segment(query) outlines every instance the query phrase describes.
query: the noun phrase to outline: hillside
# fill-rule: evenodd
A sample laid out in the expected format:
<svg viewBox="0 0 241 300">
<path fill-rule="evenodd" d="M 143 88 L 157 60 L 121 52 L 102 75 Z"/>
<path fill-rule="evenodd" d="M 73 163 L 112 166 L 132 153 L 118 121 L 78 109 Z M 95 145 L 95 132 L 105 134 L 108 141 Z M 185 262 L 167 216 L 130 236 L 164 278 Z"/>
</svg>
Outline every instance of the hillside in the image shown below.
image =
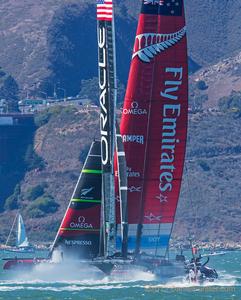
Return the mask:
<svg viewBox="0 0 241 300">
<path fill-rule="evenodd" d="M 96 67 L 93 63 L 96 59 L 96 31 L 94 0 L 82 1 L 83 0 L 59 1 L 47 0 L 43 1 L 23 0 L 25 1 L 4 0 L 0 1 L 0 65 L 8 72 L 14 76 L 24 91 L 28 89 L 35 89 L 37 83 L 42 79 L 52 82 L 58 82 L 69 90 L 70 95 L 80 89 L 80 83 L 82 79 L 88 79 L 96 76 Z M 241 39 L 241 30 L 240 23 L 241 13 L 239 0 L 225 0 L 221 1 L 217 0 L 210 1 L 186 0 L 186 8 L 188 32 L 189 52 L 190 57 L 199 65 L 204 66 L 215 63 L 226 57 L 234 56 L 240 49 Z M 117 46 L 119 66 L 119 77 L 124 83 L 127 75 L 130 56 L 136 25 L 136 21 L 139 11 L 140 1 L 126 0 L 121 1 L 116 0 L 116 16 Z M 76 75 L 70 79 L 76 81 L 71 90 L 67 84 L 71 83 L 66 79 L 72 74 Z M 88 56 L 86 57 L 86 45 L 88 45 Z"/>
<path fill-rule="evenodd" d="M 52 240 L 72 193 L 90 144 L 94 137 L 98 137 L 98 132 L 97 128 L 99 123 L 97 110 L 77 110 L 71 107 L 61 108 L 56 107 L 52 110 L 49 118 L 48 113 L 41 115 L 38 122 L 44 124 L 36 131 L 34 146 L 36 153 L 44 160 L 44 167 L 35 167 L 28 171 L 21 183 L 21 192 L 17 195 L 18 201 L 18 207 L 23 211 L 23 215 L 27 223 L 27 227 L 30 232 L 31 239 L 40 239 L 41 241 Z M 29 195 L 32 188 L 38 187 L 44 187 L 46 197 L 52 199 L 57 202 L 60 206 L 55 214 L 47 214 L 44 218 L 45 212 L 41 215 L 36 212 L 35 206 L 30 212 L 29 205 L 34 204 L 36 199 Z M 2 228 L 0 234 L 0 239 L 4 240 L 14 219 L 15 211 L 6 211 L 0 216 Z M 85 130 L 90 126 L 92 130 Z"/>
<path fill-rule="evenodd" d="M 208 97 L 208 101 L 204 103 L 204 107 L 216 107 L 218 104 L 218 100 L 222 97 L 230 95 L 232 91 L 241 91 L 241 52 L 236 55 L 222 60 L 216 64 L 205 67 L 193 74 L 190 79 L 190 83 L 193 84 L 199 81 L 203 81 L 207 84 L 207 89 L 205 92 Z"/>
<path fill-rule="evenodd" d="M 241 160 L 241 146 L 240 133 L 241 125 L 240 118 L 236 118 L 232 113 L 198 113 L 200 114 L 189 115 L 189 129 L 185 170 L 181 197 L 178 209 L 174 233 L 174 237 L 181 236 L 189 233 L 193 234 L 199 239 L 209 241 L 233 241 L 240 242 L 240 216 L 241 210 L 240 206 L 241 190 L 240 178 Z"/>
<path fill-rule="evenodd" d="M 46 59 L 46 36 L 47 28 L 56 8 L 56 1 L 48 1 L 48 5 L 45 5 L 46 1 L 33 1 L 29 0 L 19 1 L 8 0 L 0 2 L 0 35 L 1 39 L 0 50 L 0 65 L 17 79 L 21 86 L 27 85 L 28 87 L 32 85 L 34 81 L 46 75 L 47 60 Z"/>
<path fill-rule="evenodd" d="M 219 240 L 240 242 L 240 200 L 241 188 L 240 181 L 241 155 L 241 143 L 239 138 L 241 127 L 240 119 L 235 118 L 232 113 L 199 113 L 188 115 L 190 120 L 185 174 L 181 197 L 178 209 L 174 234 L 175 239 L 185 239 L 190 234 L 195 234 L 198 239 L 212 241 Z M 40 126 L 35 135 L 35 149 L 37 153 L 44 161 L 44 168 L 36 168 L 27 172 L 20 185 L 21 191 L 18 197 L 18 205 L 24 216 L 31 241 L 37 242 L 46 241 L 51 242 L 54 236 L 66 209 L 89 146 L 93 138 L 98 138 L 98 108 L 81 108 L 65 107 L 52 110 L 41 114 L 38 118 Z M 16 211 L 12 210 L 1 214 L 0 219 L 1 232 L 0 238 L 2 242 L 7 234 Z M 47 210 L 41 206 L 47 198 L 52 210 Z M 40 194 L 36 195 L 36 191 L 40 189 Z M 33 198 L 33 187 L 36 190 Z"/>
<path fill-rule="evenodd" d="M 185 238 L 190 234 L 195 234 L 199 239 L 212 241 L 219 240 L 240 242 L 240 171 L 241 167 L 240 114 L 232 112 L 236 105 L 229 105 L 220 112 L 210 112 L 209 107 L 218 107 L 219 99 L 241 89 L 241 17 L 240 0 L 210 0 L 206 1 L 194 0 L 185 0 L 186 6 L 190 71 L 190 104 L 199 113 L 189 115 L 189 131 L 186 167 L 181 198 L 178 209 L 174 234 L 175 239 Z M 44 0 L 0 0 L 0 67 L 0 97 L 8 97 L 5 92 L 9 92 L 14 105 L 19 99 L 19 91 L 22 97 L 26 95 L 39 96 L 38 92 L 47 92 L 51 97 L 55 86 L 58 96 L 63 97 L 63 87 L 69 95 L 75 95 L 80 92 L 85 95 L 90 91 L 94 100 L 96 96 L 97 68 L 96 19 L 94 0 L 66 0 L 60 1 Z M 69 200 L 91 142 L 98 134 L 99 115 L 98 108 L 74 107 L 57 107 L 36 115 L 38 128 L 34 136 L 34 148 L 32 144 L 32 130 L 15 160 L 10 160 L 5 169 L 11 174 L 3 179 L 10 179 L 7 191 L 0 194 L 2 198 L 9 196 L 12 188 L 13 195 L 1 201 L 1 209 L 6 199 L 5 212 L 0 212 L 0 242 L 5 240 L 17 209 L 21 209 L 32 241 L 52 241 Z M 116 0 L 116 22 L 117 60 L 120 95 L 123 95 L 124 87 L 126 82 L 140 4 L 140 0 Z M 240 93 L 234 96 L 240 110 Z M 21 167 L 14 171 L 20 162 Z M 119 102 L 124 98 L 120 96 Z"/>
</svg>

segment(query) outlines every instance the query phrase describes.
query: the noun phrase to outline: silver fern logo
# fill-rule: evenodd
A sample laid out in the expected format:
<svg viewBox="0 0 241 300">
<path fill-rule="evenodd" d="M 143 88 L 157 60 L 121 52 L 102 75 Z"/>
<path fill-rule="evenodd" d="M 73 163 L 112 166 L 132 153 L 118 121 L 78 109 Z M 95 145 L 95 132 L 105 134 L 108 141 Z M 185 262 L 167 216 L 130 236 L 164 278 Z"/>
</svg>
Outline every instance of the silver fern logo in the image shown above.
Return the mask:
<svg viewBox="0 0 241 300">
<path fill-rule="evenodd" d="M 134 51 L 132 57 L 132 59 L 137 56 L 144 62 L 145 62 L 149 63 L 156 55 L 163 51 L 164 51 L 169 48 L 176 44 L 185 36 L 186 32 L 186 27 L 183 27 L 182 29 L 174 33 L 166 34 L 146 33 L 137 35 L 136 37 L 136 41 Z"/>
</svg>

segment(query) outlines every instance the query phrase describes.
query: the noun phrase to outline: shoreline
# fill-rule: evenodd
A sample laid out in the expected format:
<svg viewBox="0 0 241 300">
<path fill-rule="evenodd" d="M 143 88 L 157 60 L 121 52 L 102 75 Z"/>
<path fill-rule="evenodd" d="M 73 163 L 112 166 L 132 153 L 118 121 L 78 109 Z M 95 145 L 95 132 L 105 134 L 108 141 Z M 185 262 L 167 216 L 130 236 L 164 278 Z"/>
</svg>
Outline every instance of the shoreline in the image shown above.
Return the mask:
<svg viewBox="0 0 241 300">
<path fill-rule="evenodd" d="M 241 250 L 241 243 L 229 242 L 207 242 L 197 241 L 193 241 L 193 245 L 198 248 L 201 249 L 214 251 L 218 250 L 219 251 L 230 251 Z M 186 242 L 179 241 L 181 242 L 170 242 L 170 248 L 171 250 L 175 249 L 179 249 L 181 248 L 184 250 L 190 250 L 190 242 Z"/>
</svg>

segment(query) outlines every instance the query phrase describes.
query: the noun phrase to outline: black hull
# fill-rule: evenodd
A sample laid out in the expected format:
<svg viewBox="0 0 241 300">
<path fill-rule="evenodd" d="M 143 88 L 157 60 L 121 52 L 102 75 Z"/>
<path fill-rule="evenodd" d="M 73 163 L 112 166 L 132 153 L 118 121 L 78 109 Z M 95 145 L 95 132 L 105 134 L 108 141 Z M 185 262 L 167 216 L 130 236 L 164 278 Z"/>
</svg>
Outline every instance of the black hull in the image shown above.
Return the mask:
<svg viewBox="0 0 241 300">
<path fill-rule="evenodd" d="M 110 276 L 114 275 L 119 273 L 129 275 L 127 274 L 134 271 L 138 271 L 145 272 L 152 274 L 161 279 L 168 279 L 176 277 L 185 276 L 185 272 L 184 263 L 182 262 L 162 260 L 152 260 L 154 261 L 138 260 L 139 261 L 124 259 L 97 259 L 90 262 L 90 264 L 102 271 L 105 275 Z"/>
</svg>

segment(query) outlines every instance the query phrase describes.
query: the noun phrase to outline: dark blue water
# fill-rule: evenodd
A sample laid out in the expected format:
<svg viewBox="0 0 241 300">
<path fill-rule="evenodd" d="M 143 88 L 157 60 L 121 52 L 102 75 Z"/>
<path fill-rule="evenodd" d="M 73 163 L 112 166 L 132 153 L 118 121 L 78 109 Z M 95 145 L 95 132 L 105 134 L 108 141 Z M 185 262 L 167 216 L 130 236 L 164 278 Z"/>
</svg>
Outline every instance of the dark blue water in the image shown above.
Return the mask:
<svg viewBox="0 0 241 300">
<path fill-rule="evenodd" d="M 11 273 L 2 271 L 0 275 L 0 300 L 22 299 L 71 300 L 77 299 L 90 300 L 132 300 L 136 299 L 155 300 L 159 299 L 164 300 L 203 300 L 207 299 L 216 300 L 241 300 L 241 252 L 234 251 L 226 253 L 224 256 L 214 257 L 211 258 L 210 266 L 215 267 L 220 274 L 220 278 L 214 283 L 210 283 L 203 285 L 191 285 L 181 278 L 162 284 L 156 280 L 151 274 L 137 273 L 124 278 L 121 274 L 114 279 L 103 278 L 92 274 L 86 269 L 75 266 L 71 266 L 67 264 L 60 267 L 53 265 L 44 265 L 37 267 L 33 272 Z"/>
</svg>

